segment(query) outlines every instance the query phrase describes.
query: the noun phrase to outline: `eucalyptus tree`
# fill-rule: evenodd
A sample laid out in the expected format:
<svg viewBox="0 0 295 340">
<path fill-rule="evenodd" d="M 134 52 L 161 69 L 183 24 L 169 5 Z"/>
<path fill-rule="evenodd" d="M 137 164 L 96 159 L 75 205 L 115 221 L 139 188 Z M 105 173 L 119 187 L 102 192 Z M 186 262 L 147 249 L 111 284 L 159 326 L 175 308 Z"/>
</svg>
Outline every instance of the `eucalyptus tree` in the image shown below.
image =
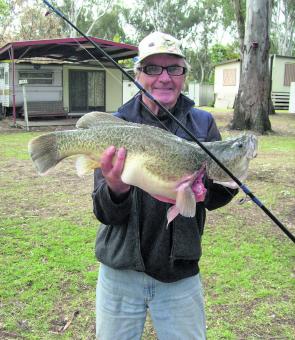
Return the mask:
<svg viewBox="0 0 295 340">
<path fill-rule="evenodd" d="M 80 28 L 87 35 L 93 35 L 93 29 L 97 24 L 103 17 L 105 15 L 110 12 L 114 4 L 114 0 L 85 0 L 81 1 L 63 0 L 61 8 L 62 11 L 74 25 Z M 64 32 L 70 37 L 75 37 L 78 33 L 71 27 L 65 23 L 63 23 Z"/>
<path fill-rule="evenodd" d="M 22 9 L 18 16 L 19 23 L 18 27 L 15 31 L 18 40 L 30 40 L 45 39 L 63 37 L 63 32 L 61 22 L 59 18 L 55 15 L 48 12 L 46 7 L 41 3 L 31 3 L 29 1 L 22 3 Z"/>
<path fill-rule="evenodd" d="M 233 120 L 230 126 L 234 129 L 248 129 L 264 133 L 271 130 L 271 124 L 269 119 L 269 115 L 273 109 L 270 93 L 269 51 L 270 45 L 269 35 L 271 18 L 271 0 L 247 0 L 245 27 L 245 33 L 241 52 L 242 56 L 241 73 L 239 88 L 235 103 Z M 237 8 L 241 0 L 234 0 Z"/>
<path fill-rule="evenodd" d="M 134 39 L 136 43 L 144 37 L 144 36 L 153 31 L 160 31 L 168 33 L 176 37 L 182 41 L 188 60 L 192 67 L 192 71 L 190 77 L 200 82 L 206 82 L 210 77 L 212 66 L 208 53 L 209 47 L 213 42 L 219 22 L 219 14 L 218 3 L 214 0 L 203 0 L 191 2 L 184 2 L 181 0 L 138 0 L 133 7 L 124 11 L 126 20 L 134 29 Z"/>
<path fill-rule="evenodd" d="M 102 16 L 97 20 L 95 21 L 90 30 L 88 30 L 88 34 L 104 39 L 112 40 L 120 42 L 122 41 L 127 42 L 126 34 L 123 28 L 124 24 L 123 22 L 122 7 L 118 4 L 113 4 L 113 6 Z M 91 16 L 88 20 L 88 16 L 86 21 L 91 20 Z"/>
<path fill-rule="evenodd" d="M 15 22 L 14 20 L 15 18 L 18 14 L 19 13 L 22 2 L 21 0 L 0 0 L 0 44 L 3 45 L 3 44 L 8 42 L 12 39 L 13 35 L 13 31 L 15 26 Z"/>
<path fill-rule="evenodd" d="M 272 20 L 272 36 L 273 44 L 276 49 L 277 53 L 282 55 L 289 56 L 295 55 L 295 0 L 275 0 L 274 2 Z"/>
<path fill-rule="evenodd" d="M 4 38 L 5 32 L 8 26 L 8 23 L 5 23 L 5 19 L 7 15 L 9 12 L 9 8 L 7 4 L 4 0 L 0 0 L 0 41 L 1 45 L 4 41 Z"/>
<path fill-rule="evenodd" d="M 138 0 L 131 8 L 125 9 L 124 13 L 127 22 L 134 27 L 134 38 L 136 42 L 138 42 L 149 33 L 153 31 L 160 31 L 168 33 L 176 37 L 181 40 L 187 37 L 192 31 L 202 20 L 201 13 L 201 5 L 202 1 L 195 2 L 193 5 L 188 2 L 184 2 L 179 0 L 164 0 L 160 1 L 156 0 Z"/>
</svg>

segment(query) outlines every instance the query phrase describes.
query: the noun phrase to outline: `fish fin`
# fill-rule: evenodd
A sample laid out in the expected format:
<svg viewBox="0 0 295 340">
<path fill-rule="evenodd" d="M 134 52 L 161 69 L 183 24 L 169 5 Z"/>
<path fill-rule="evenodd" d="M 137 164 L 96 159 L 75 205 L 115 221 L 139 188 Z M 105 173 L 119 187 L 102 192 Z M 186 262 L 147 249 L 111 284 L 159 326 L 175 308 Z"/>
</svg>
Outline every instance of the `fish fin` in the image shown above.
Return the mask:
<svg viewBox="0 0 295 340">
<path fill-rule="evenodd" d="M 76 124 L 76 128 L 86 129 L 88 128 L 92 128 L 98 126 L 103 123 L 114 123 L 118 124 L 120 123 L 124 123 L 125 121 L 109 113 L 96 111 L 94 111 L 84 115 L 78 120 Z"/>
<path fill-rule="evenodd" d="M 186 217 L 194 217 L 196 213 L 196 203 L 194 194 L 189 184 L 188 183 L 184 183 L 177 188 L 176 202 L 176 206 L 179 210 L 180 214 Z"/>
<path fill-rule="evenodd" d="M 97 160 L 95 160 L 84 155 L 82 155 L 78 157 L 76 161 L 76 168 L 78 176 L 81 177 L 88 173 L 92 172 L 95 169 L 100 167 L 100 162 Z"/>
<path fill-rule="evenodd" d="M 52 168 L 64 158 L 60 156 L 57 150 L 57 138 L 55 134 L 51 133 L 50 134 L 42 135 L 31 140 L 28 145 L 28 150 L 29 154 L 37 169 L 39 175 L 44 175 Z"/>
<path fill-rule="evenodd" d="M 203 178 L 205 174 L 206 168 L 204 163 L 201 168 L 195 174 L 196 177 L 193 183 L 192 184 L 192 190 L 195 196 L 195 201 L 197 202 L 201 202 L 205 200 L 207 190 L 204 185 L 203 180 Z"/>
<path fill-rule="evenodd" d="M 167 228 L 169 224 L 177 217 L 180 212 L 176 205 L 174 205 L 170 207 L 167 212 Z"/>
</svg>

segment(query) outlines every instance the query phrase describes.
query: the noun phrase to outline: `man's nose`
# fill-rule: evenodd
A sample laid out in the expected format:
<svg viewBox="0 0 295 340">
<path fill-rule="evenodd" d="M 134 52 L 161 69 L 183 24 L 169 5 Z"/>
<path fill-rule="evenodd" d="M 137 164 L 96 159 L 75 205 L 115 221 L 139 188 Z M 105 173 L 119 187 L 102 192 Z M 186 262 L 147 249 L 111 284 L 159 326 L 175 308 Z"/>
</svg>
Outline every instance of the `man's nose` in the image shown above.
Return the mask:
<svg viewBox="0 0 295 340">
<path fill-rule="evenodd" d="M 160 80 L 170 80 L 170 75 L 168 73 L 167 69 L 163 69 L 162 73 L 159 75 Z"/>
</svg>

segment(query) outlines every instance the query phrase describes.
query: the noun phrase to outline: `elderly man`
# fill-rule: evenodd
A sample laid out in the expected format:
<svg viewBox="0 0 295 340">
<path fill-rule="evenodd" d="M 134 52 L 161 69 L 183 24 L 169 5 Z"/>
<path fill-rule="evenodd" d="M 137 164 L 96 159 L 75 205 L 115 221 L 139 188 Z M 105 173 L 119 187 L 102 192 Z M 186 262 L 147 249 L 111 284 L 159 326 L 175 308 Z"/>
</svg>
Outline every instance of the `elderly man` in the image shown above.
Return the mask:
<svg viewBox="0 0 295 340">
<path fill-rule="evenodd" d="M 158 338 L 162 340 L 184 339 L 193 340 L 201 340 L 206 338 L 206 332 L 203 294 L 198 265 L 201 255 L 201 239 L 204 229 L 206 209 L 212 210 L 227 204 L 237 191 L 226 189 L 206 179 L 207 194 L 204 202 L 197 203 L 197 212 L 195 218 L 187 218 L 180 215 L 166 228 L 166 217 L 170 204 L 158 201 L 142 190 L 123 183 L 121 178 L 126 152 L 123 148 L 116 149 L 111 145 L 103 154 L 101 160 L 101 169 L 95 171 L 93 198 L 94 212 L 98 220 L 102 222 L 96 240 L 96 258 L 101 262 L 97 287 L 96 334 L 97 338 L 103 340 L 124 339 L 140 339 L 143 331 L 147 310 L 149 310 Z M 143 39 L 139 45 L 139 57 L 135 67 L 137 81 L 158 101 L 189 129 L 199 140 L 204 142 L 220 140 L 221 136 L 210 113 L 194 108 L 195 103 L 181 93 L 189 67 L 182 52 L 179 41 L 170 35 L 155 31 Z M 177 136 L 190 140 L 189 136 L 164 112 L 146 95 L 138 93 L 135 97 L 118 109 L 115 115 L 127 121 L 167 128 Z"/>
</svg>

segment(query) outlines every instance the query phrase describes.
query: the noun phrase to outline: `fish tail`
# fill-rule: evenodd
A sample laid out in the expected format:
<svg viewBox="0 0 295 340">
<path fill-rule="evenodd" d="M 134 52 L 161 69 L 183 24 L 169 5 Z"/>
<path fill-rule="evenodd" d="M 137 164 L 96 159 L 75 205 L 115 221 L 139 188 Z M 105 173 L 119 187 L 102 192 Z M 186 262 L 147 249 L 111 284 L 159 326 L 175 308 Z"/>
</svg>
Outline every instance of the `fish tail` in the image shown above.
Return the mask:
<svg viewBox="0 0 295 340">
<path fill-rule="evenodd" d="M 57 147 L 57 136 L 52 133 L 51 134 L 43 135 L 35 138 L 30 141 L 28 145 L 28 151 L 32 160 L 36 166 L 37 170 L 40 175 L 44 175 L 65 157 L 61 157 Z"/>
</svg>

